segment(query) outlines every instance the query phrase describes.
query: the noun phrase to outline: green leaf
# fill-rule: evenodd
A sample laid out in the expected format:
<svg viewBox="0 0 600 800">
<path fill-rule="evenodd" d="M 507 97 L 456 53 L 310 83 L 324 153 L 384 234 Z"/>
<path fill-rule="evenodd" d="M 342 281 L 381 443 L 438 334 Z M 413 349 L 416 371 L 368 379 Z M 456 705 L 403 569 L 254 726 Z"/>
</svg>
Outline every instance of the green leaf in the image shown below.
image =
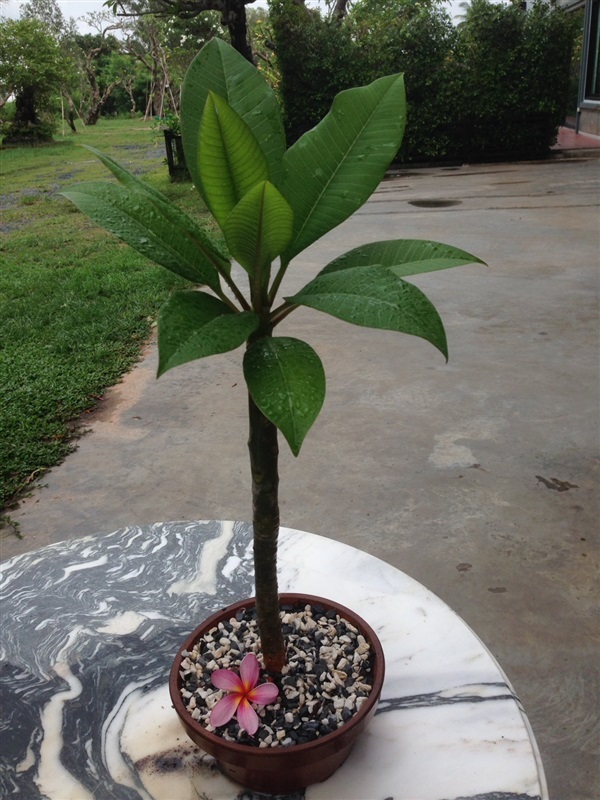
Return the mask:
<svg viewBox="0 0 600 800">
<path fill-rule="evenodd" d="M 252 277 L 260 272 L 262 284 L 268 281 L 268 269 L 272 261 L 285 249 L 291 238 L 293 222 L 293 211 L 285 199 L 270 182 L 264 181 L 258 184 L 243 197 L 227 219 L 224 228 L 224 232 L 227 244 L 233 256 Z"/>
<path fill-rule="evenodd" d="M 189 230 L 180 227 L 171 220 L 166 218 L 153 202 L 143 195 L 131 192 L 119 185 L 99 182 L 87 182 L 75 185 L 62 193 L 95 222 L 120 238 L 143 255 L 175 273 L 195 283 L 206 284 L 216 291 L 219 287 L 218 276 L 213 266 Z"/>
<path fill-rule="evenodd" d="M 258 183 L 268 179 L 268 164 L 250 128 L 225 100 L 210 91 L 206 103 L 200 129 L 198 163 L 202 185 L 203 196 L 221 228 L 237 203 Z"/>
<path fill-rule="evenodd" d="M 397 277 L 392 271 L 382 266 L 349 268 L 319 275 L 294 296 L 285 298 L 291 304 L 308 306 L 357 325 L 397 331 L 421 337 L 433 344 L 448 359 L 446 336 L 442 322 L 436 309 L 421 290 Z"/>
<path fill-rule="evenodd" d="M 192 241 L 199 249 L 211 266 L 217 267 L 228 274 L 230 270 L 229 256 L 219 245 L 215 239 L 194 220 L 183 212 L 169 200 L 166 196 L 131 173 L 111 158 L 95 148 L 88 145 L 82 145 L 96 155 L 113 174 L 122 185 L 132 192 L 143 195 L 146 201 L 152 202 L 165 218 L 186 232 L 186 237 Z"/>
<path fill-rule="evenodd" d="M 387 267 L 400 277 L 445 269 L 470 263 L 478 263 L 485 264 L 482 260 L 458 248 L 448 245 L 426 240 L 386 240 L 357 247 L 337 258 L 324 267 L 320 274 L 324 274 L 355 267 L 379 265 Z"/>
<path fill-rule="evenodd" d="M 336 97 L 329 113 L 316 127 L 302 136 L 285 154 L 282 192 L 293 208 L 295 217 L 294 238 L 283 258 L 288 261 L 324 234 L 345 220 L 365 202 L 379 184 L 401 143 L 405 122 L 405 102 L 404 83 L 401 75 L 392 75 L 377 80 L 368 86 L 343 91 Z"/>
<path fill-rule="evenodd" d="M 200 187 L 201 182 L 198 167 L 198 142 L 201 120 L 209 90 L 226 100 L 251 129 L 268 163 L 270 180 L 276 185 L 280 183 L 282 158 L 286 148 L 285 136 L 279 107 L 275 94 L 260 72 L 233 48 L 220 39 L 213 39 L 204 46 L 189 67 L 184 80 L 181 102 L 181 119 L 182 135 L 187 164 L 196 186 Z"/>
<path fill-rule="evenodd" d="M 158 320 L 158 338 L 159 356 L 158 377 L 173 367 L 204 357 L 233 350 L 242 345 L 257 328 L 260 322 L 259 317 L 252 312 L 235 313 L 224 303 L 211 295 L 196 291 L 175 292 L 160 310 Z"/>
<path fill-rule="evenodd" d="M 246 352 L 244 358 L 244 374 L 249 391 L 257 407 L 284 435 L 293 453 L 297 456 L 304 438 L 319 414 L 325 395 L 325 376 L 323 366 L 316 352 L 305 342 L 290 337 L 264 337 L 253 342 Z"/>
</svg>

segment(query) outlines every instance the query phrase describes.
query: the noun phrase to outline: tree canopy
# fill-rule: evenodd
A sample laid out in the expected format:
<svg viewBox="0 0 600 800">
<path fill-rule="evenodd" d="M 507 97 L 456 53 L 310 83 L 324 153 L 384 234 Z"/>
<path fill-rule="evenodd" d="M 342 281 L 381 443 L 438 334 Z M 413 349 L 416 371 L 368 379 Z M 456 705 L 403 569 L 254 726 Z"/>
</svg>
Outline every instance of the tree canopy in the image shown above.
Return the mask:
<svg viewBox="0 0 600 800">
<path fill-rule="evenodd" d="M 0 94 L 5 97 L 15 95 L 15 118 L 4 141 L 47 140 L 51 138 L 51 129 L 44 125 L 39 115 L 47 107 L 53 92 L 58 89 L 68 73 L 68 67 L 59 43 L 53 34 L 43 22 L 34 18 L 25 18 L 17 20 L 7 19 L 0 21 Z"/>
<path fill-rule="evenodd" d="M 28 90 L 34 90 L 40 100 L 58 87 L 65 76 L 66 70 L 59 43 L 43 22 L 33 18 L 24 18 L 19 20 L 7 19 L 0 22 L 0 87 L 5 91 L 16 94 Z"/>
</svg>

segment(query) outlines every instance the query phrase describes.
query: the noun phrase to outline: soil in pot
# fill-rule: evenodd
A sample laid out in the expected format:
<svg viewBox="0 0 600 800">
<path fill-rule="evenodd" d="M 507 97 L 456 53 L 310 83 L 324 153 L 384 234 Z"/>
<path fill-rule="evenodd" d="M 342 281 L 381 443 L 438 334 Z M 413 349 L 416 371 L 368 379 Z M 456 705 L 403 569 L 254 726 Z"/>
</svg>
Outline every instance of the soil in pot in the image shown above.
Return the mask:
<svg viewBox="0 0 600 800">
<path fill-rule="evenodd" d="M 243 656 L 252 651 L 260 658 L 260 648 L 253 601 L 237 604 L 210 618 L 188 638 L 174 664 L 171 677 L 171 695 L 184 727 L 198 745 L 215 756 L 224 772 L 247 787 L 260 791 L 290 792 L 326 778 L 346 759 L 354 741 L 374 712 L 383 682 L 383 654 L 376 636 L 366 623 L 349 610 L 324 599 L 284 595 L 281 602 L 282 618 L 288 650 L 288 662 L 282 675 L 272 679 L 264 672 L 259 681 L 274 680 L 280 691 L 275 702 L 257 710 L 260 723 L 256 734 L 251 736 L 241 729 L 235 718 L 217 730 L 210 726 L 210 711 L 224 694 L 212 685 L 210 677 L 215 669 L 224 668 L 237 672 Z M 250 753 L 257 757 L 259 766 L 246 767 Z"/>
</svg>

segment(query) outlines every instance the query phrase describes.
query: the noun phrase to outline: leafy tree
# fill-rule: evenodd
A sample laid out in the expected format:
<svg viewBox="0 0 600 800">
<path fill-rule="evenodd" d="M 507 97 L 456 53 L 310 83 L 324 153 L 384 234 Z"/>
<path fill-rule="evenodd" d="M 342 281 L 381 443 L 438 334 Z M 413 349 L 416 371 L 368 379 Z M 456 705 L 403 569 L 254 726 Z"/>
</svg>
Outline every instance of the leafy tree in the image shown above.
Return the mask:
<svg viewBox="0 0 600 800">
<path fill-rule="evenodd" d="M 56 39 L 61 42 L 69 37 L 74 35 L 76 31 L 76 26 L 75 21 L 71 18 L 67 23 L 60 8 L 55 0 L 30 0 L 20 6 L 21 18 L 28 19 L 36 19 L 44 23 L 47 29 L 51 31 Z"/>
<path fill-rule="evenodd" d="M 253 53 L 248 37 L 246 6 L 252 4 L 256 0 L 107 0 L 105 4 L 118 16 L 143 16 L 154 15 L 160 17 L 177 17 L 183 20 L 192 20 L 207 12 L 214 11 L 219 12 L 222 26 L 228 31 L 231 45 L 248 60 L 253 63 Z"/>
<path fill-rule="evenodd" d="M 15 116 L 3 140 L 5 144 L 36 143 L 51 141 L 53 126 L 42 118 L 43 112 L 47 110 L 52 96 L 67 77 L 69 66 L 66 62 L 59 42 L 43 22 L 32 17 L 18 20 L 4 19 L 0 21 L 0 95 L 15 95 Z"/>
<path fill-rule="evenodd" d="M 208 13 L 200 17 L 187 21 L 174 17 L 166 18 L 142 14 L 120 22 L 125 37 L 123 47 L 125 52 L 134 58 L 146 70 L 149 80 L 149 89 L 147 93 L 146 117 L 155 115 L 164 116 L 164 112 L 177 114 L 179 107 L 179 88 L 183 80 L 187 68 L 201 47 L 214 36 L 224 34 L 217 15 Z"/>
<path fill-rule="evenodd" d="M 39 20 L 51 31 L 63 50 L 65 60 L 75 66 L 78 60 L 75 39 L 77 32 L 76 21 L 72 18 L 66 21 L 56 0 L 30 0 L 20 6 L 22 18 Z M 73 132 L 76 133 L 74 118 L 76 111 L 72 98 L 73 82 L 73 76 L 79 71 L 74 67 L 70 70 L 71 75 L 61 86 L 61 93 L 68 106 L 67 121 Z"/>
<path fill-rule="evenodd" d="M 80 75 L 83 79 L 80 106 L 80 110 L 85 116 L 85 124 L 95 125 L 112 92 L 121 81 L 121 77 L 112 58 L 120 53 L 121 45 L 119 41 L 112 33 L 121 27 L 115 22 L 110 14 L 93 12 L 87 14 L 83 19 L 96 33 L 80 34 L 75 36 L 79 59 Z"/>
<path fill-rule="evenodd" d="M 150 17 L 141 17 L 135 21 L 132 34 L 128 34 L 125 41 L 125 49 L 146 69 L 150 82 L 147 105 L 145 111 L 145 116 L 163 116 L 165 112 L 177 113 L 178 107 L 178 100 L 172 89 L 168 63 L 168 56 L 164 41 L 164 21 Z"/>
<path fill-rule="evenodd" d="M 109 66 L 110 73 L 115 75 L 118 79 L 118 83 L 107 100 L 103 107 L 102 113 L 115 115 L 128 113 L 133 119 L 139 111 L 144 111 L 147 83 L 148 85 L 148 72 L 145 67 L 126 52 L 111 54 Z"/>
<path fill-rule="evenodd" d="M 257 67 L 274 89 L 280 89 L 280 73 L 275 53 L 275 47 L 273 41 L 274 37 L 269 10 L 261 7 L 255 8 L 248 7 L 246 11 L 249 41 L 254 55 L 254 60 Z"/>
</svg>

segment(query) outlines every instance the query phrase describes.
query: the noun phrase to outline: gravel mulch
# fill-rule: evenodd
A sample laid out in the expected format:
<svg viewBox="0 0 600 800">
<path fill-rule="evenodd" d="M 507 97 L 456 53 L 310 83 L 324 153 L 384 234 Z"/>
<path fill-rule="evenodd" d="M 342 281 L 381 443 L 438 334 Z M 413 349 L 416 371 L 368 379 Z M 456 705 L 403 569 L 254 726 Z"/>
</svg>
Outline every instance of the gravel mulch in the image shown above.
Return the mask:
<svg viewBox="0 0 600 800">
<path fill-rule="evenodd" d="M 225 692 L 212 686 L 211 675 L 214 670 L 222 668 L 238 671 L 242 659 L 249 652 L 254 652 L 262 666 L 255 609 L 243 609 L 234 617 L 215 626 L 189 651 L 184 651 L 180 673 L 182 677 L 182 696 L 190 714 L 208 730 L 230 741 L 260 747 L 291 746 L 312 741 L 333 732 L 350 720 L 368 697 L 372 688 L 372 657 L 370 645 L 356 628 L 333 611 L 326 611 L 323 607 L 307 605 L 301 610 L 283 606 L 281 614 L 288 659 L 281 676 L 274 679 L 279 689 L 279 696 L 273 704 L 256 708 L 261 723 L 255 737 L 240 729 L 235 717 L 226 725 L 216 729 L 211 726 L 209 720 L 211 710 Z M 263 669 L 258 683 L 273 680 Z"/>
</svg>

